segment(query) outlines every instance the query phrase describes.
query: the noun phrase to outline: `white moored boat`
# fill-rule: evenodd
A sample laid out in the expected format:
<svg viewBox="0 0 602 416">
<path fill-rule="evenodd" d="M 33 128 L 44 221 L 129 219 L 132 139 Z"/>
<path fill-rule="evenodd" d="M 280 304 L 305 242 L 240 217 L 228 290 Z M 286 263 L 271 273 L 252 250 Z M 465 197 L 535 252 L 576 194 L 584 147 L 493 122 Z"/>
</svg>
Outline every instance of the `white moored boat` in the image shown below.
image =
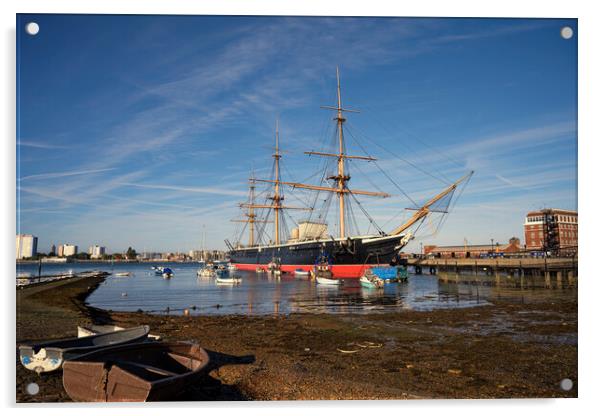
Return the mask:
<svg viewBox="0 0 602 416">
<path fill-rule="evenodd" d="M 334 279 L 330 263 L 327 256 L 323 253 L 321 253 L 312 272 L 312 276 L 315 277 L 317 283 L 324 285 L 338 285 L 342 284 L 342 281 L 338 279 Z"/>
<path fill-rule="evenodd" d="M 222 277 L 218 276 L 217 278 L 216 276 L 216 283 L 219 284 L 230 284 L 237 285 L 241 283 L 242 282 L 242 278 L 230 277 Z"/>
<path fill-rule="evenodd" d="M 340 279 L 336 279 L 321 277 L 316 277 L 316 280 L 318 284 L 329 285 L 338 285 L 342 284 L 342 281 Z"/>
<path fill-rule="evenodd" d="M 205 267 L 203 268 L 198 270 L 197 272 L 197 276 L 202 277 L 215 277 L 216 275 L 215 270 L 212 268 L 214 267 Z"/>
<path fill-rule="evenodd" d="M 294 271 L 294 275 L 297 277 L 308 277 L 310 276 L 310 272 L 302 269 L 297 269 Z"/>
</svg>

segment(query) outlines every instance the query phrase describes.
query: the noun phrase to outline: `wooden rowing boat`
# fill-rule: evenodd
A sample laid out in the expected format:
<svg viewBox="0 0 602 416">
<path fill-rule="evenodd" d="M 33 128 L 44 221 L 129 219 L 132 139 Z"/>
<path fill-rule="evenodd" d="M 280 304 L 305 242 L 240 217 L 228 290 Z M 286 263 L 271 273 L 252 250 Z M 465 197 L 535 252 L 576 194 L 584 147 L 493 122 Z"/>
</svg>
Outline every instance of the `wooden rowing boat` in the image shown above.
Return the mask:
<svg viewBox="0 0 602 416">
<path fill-rule="evenodd" d="M 206 351 L 197 344 L 179 342 L 177 343 L 140 343 L 106 348 L 79 357 L 75 360 L 65 362 L 63 370 L 63 385 L 69 397 L 75 401 L 108 402 L 136 402 L 168 400 L 181 393 L 205 374 L 209 360 Z"/>
<path fill-rule="evenodd" d="M 19 345 L 20 361 L 25 368 L 40 373 L 54 371 L 60 369 L 64 361 L 108 346 L 121 345 L 138 342 L 146 340 L 150 329 L 149 326 L 144 325 L 127 329 L 107 332 L 89 336 L 47 341 L 34 344 Z"/>
</svg>

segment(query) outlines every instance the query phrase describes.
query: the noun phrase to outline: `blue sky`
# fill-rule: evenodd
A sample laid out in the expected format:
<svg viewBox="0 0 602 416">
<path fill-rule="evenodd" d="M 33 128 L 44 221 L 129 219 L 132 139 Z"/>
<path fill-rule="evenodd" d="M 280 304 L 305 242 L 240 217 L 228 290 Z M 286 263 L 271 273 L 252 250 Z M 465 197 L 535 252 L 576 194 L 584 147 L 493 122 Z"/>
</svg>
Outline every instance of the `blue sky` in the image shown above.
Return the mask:
<svg viewBox="0 0 602 416">
<path fill-rule="evenodd" d="M 253 166 L 259 176 L 269 174 L 275 121 L 279 117 L 285 179 L 301 181 L 318 171 L 320 160 L 302 155 L 305 150 L 320 150 L 333 115 L 319 106 L 335 104 L 335 67 L 340 66 L 344 105 L 362 112 L 348 115 L 349 128 L 381 166 L 414 200 L 421 202 L 440 191 L 447 181 L 474 169 L 476 173 L 441 230 L 433 236 L 434 224 L 425 224 L 422 237 L 409 246 L 416 251 L 419 244 L 475 244 L 506 240 L 515 235 L 523 240 L 522 222 L 527 211 L 547 207 L 577 209 L 577 22 L 573 19 L 459 19 L 44 15 L 17 16 L 17 162 L 18 231 L 39 236 L 39 248 L 45 252 L 52 243 L 101 244 L 116 252 L 132 246 L 141 251 L 187 250 L 200 247 L 203 225 L 208 247 L 224 249 L 223 238 L 231 238 L 237 225 L 229 220 L 239 215 L 236 203 L 246 199 L 246 179 Z M 405 219 L 398 215 L 410 203 L 372 164 L 351 163 L 351 188 L 379 189 L 394 195 L 388 199 L 361 198 L 362 204 L 387 231 Z M 31 20 L 40 24 L 40 34 L 29 37 L 22 28 Z M 575 36 L 567 41 L 560 36 L 562 26 L 572 26 Z M 349 153 L 364 154 L 349 136 Z M 388 149 L 421 168 L 417 170 L 383 149 Z M 365 232 L 369 223 L 360 219 L 360 226 Z"/>
</svg>

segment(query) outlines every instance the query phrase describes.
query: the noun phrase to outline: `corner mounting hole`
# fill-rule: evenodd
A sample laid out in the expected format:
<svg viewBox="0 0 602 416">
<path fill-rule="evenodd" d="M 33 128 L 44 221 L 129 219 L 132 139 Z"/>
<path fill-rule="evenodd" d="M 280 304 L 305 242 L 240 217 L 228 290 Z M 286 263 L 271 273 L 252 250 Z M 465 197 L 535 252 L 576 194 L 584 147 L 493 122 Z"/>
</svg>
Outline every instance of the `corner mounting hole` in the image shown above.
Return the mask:
<svg viewBox="0 0 602 416">
<path fill-rule="evenodd" d="M 34 395 L 38 394 L 40 389 L 38 384 L 34 382 L 33 383 L 29 383 L 26 387 L 26 392 L 30 395 Z"/>
<path fill-rule="evenodd" d="M 567 378 L 561 380 L 560 385 L 561 389 L 565 391 L 570 391 L 573 387 L 573 383 L 571 379 Z"/>
<path fill-rule="evenodd" d="M 28 34 L 33 36 L 38 34 L 39 30 L 39 25 L 35 22 L 30 22 L 26 25 L 25 29 Z"/>
<path fill-rule="evenodd" d="M 571 27 L 567 26 L 566 26 L 561 29 L 561 32 L 560 32 L 563 39 L 571 39 L 573 36 L 573 30 Z"/>
</svg>

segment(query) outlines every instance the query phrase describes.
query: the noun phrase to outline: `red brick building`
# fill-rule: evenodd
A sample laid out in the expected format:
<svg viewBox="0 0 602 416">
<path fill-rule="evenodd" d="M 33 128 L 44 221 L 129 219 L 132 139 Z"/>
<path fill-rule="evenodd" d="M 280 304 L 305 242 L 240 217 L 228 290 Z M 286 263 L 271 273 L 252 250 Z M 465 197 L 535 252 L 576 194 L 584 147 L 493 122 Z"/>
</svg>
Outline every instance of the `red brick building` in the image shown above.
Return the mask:
<svg viewBox="0 0 602 416">
<path fill-rule="evenodd" d="M 556 252 L 560 250 L 572 250 L 577 251 L 578 241 L 578 213 L 575 211 L 556 209 L 546 209 L 538 211 L 529 212 L 526 217 L 524 226 L 526 250 L 538 250 Z"/>
<path fill-rule="evenodd" d="M 424 254 L 442 258 L 477 258 L 483 255 L 488 255 L 494 253 L 516 253 L 521 251 L 520 241 L 518 238 L 512 237 L 507 244 L 494 243 L 478 245 L 441 246 L 430 245 L 424 246 Z"/>
</svg>

